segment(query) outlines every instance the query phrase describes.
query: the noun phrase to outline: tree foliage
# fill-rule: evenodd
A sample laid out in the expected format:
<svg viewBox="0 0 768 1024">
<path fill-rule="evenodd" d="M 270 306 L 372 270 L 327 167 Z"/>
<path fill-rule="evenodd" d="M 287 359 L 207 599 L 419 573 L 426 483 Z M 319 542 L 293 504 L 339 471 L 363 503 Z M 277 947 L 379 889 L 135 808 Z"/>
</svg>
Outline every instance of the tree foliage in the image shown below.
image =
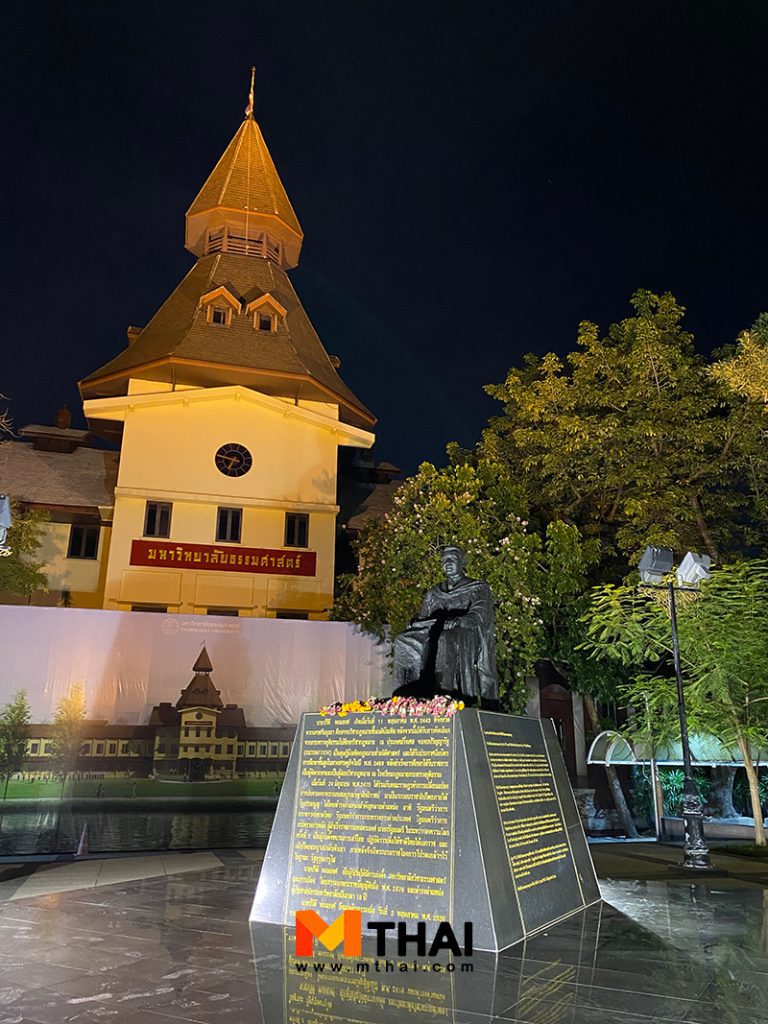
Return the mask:
<svg viewBox="0 0 768 1024">
<path fill-rule="evenodd" d="M 438 550 L 449 542 L 466 550 L 468 575 L 487 580 L 494 592 L 500 689 L 508 707 L 520 710 L 525 701 L 524 679 L 560 628 L 563 607 L 574 593 L 584 589 L 588 566 L 595 556 L 594 548 L 584 547 L 576 529 L 562 522 L 551 523 L 543 536 L 531 531 L 522 514 L 519 492 L 502 465 L 479 459 L 474 465 L 458 464 L 440 470 L 427 462 L 398 491 L 392 511 L 382 520 L 369 522 L 358 542 L 359 573 L 342 578 L 334 615 L 338 618 L 351 618 L 382 640 L 403 630 L 418 611 L 424 591 L 442 578 Z"/>
<path fill-rule="evenodd" d="M 55 773 L 61 780 L 63 785 L 67 777 L 75 769 L 80 750 L 84 727 L 86 709 L 83 683 L 73 683 L 66 696 L 62 698 L 56 710 L 53 723 L 51 746 L 51 762 Z"/>
<path fill-rule="evenodd" d="M 4 783 L 4 800 L 7 793 L 8 784 L 11 776 L 22 769 L 25 760 L 28 731 L 30 720 L 30 707 L 24 690 L 19 690 L 0 712 L 0 778 Z"/>
<path fill-rule="evenodd" d="M 768 562 L 751 560 L 718 569 L 697 594 L 679 593 L 677 602 L 679 639 L 688 725 L 692 732 L 714 735 L 727 745 L 740 748 L 749 780 L 757 792 L 756 760 L 765 755 L 768 738 Z M 617 662 L 626 672 L 627 680 L 621 690 L 625 702 L 636 709 L 631 732 L 655 744 L 680 738 L 675 677 L 671 672 L 672 638 L 667 592 L 642 590 L 633 584 L 618 586 L 605 585 L 596 590 L 584 622 L 586 630 L 585 649 L 599 663 Z M 763 843 L 762 820 L 758 797 L 755 814 L 757 841 Z"/>
<path fill-rule="evenodd" d="M 18 503 L 12 502 L 13 523 L 7 534 L 6 541 L 11 550 L 11 554 L 0 559 L 0 591 L 19 595 L 28 598 L 37 591 L 47 591 L 47 578 L 43 571 L 43 563 L 35 559 L 43 539 L 45 524 L 49 519 L 49 514 L 36 510 L 30 510 L 20 507 Z M 0 460 L 3 452 L 0 447 Z"/>
<path fill-rule="evenodd" d="M 7 592 L 29 598 L 35 591 L 47 589 L 47 578 L 42 571 L 43 563 L 36 561 L 35 557 L 41 545 L 45 524 L 49 519 L 49 514 L 35 510 L 28 510 L 13 501 L 12 506 L 13 523 L 6 537 L 6 544 L 10 549 L 10 554 L 0 558 L 0 592 Z M 3 448 L 13 434 L 12 420 L 7 409 L 1 409 L 0 414 L 0 477 L 3 463 Z"/>
<path fill-rule="evenodd" d="M 730 390 L 752 402 L 768 406 L 768 314 L 762 313 L 751 328 L 742 332 L 737 340 L 737 350 L 731 357 L 716 363 L 711 367 L 711 373 L 714 379 L 726 385 Z"/>
<path fill-rule="evenodd" d="M 505 381 L 486 390 L 504 404 L 504 414 L 492 420 L 480 444 L 486 456 L 503 462 L 523 487 L 532 516 L 544 523 L 560 518 L 578 526 L 586 538 L 599 538 L 604 558 L 604 578 L 618 578 L 648 544 L 708 552 L 715 559 L 741 545 L 764 541 L 768 530 L 768 509 L 762 498 L 768 474 L 762 406 L 727 383 L 726 360 L 715 374 L 694 348 L 692 335 L 682 328 L 683 309 L 670 293 L 658 296 L 642 289 L 633 296 L 634 315 L 611 326 L 603 337 L 595 323 L 583 321 L 578 332 L 578 349 L 562 359 L 554 354 L 527 357 L 523 369 L 511 368 Z"/>
</svg>

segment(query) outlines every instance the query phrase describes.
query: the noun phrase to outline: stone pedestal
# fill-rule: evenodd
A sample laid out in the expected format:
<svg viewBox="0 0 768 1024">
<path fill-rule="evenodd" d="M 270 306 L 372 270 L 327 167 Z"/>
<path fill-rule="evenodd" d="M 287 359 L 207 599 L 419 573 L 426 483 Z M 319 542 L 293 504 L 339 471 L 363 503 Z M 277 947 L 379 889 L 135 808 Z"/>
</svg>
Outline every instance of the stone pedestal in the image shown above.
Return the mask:
<svg viewBox="0 0 768 1024">
<path fill-rule="evenodd" d="M 344 910 L 361 910 L 364 936 L 368 921 L 406 922 L 410 933 L 423 921 L 430 936 L 441 921 L 448 921 L 458 937 L 471 921 L 475 950 L 499 951 L 599 900 L 599 891 L 584 833 L 552 724 L 548 721 L 466 709 L 452 718 L 383 716 L 375 713 L 303 717 L 284 783 L 251 914 L 251 921 L 294 926 L 296 911 L 311 910 L 330 925 Z"/>
</svg>

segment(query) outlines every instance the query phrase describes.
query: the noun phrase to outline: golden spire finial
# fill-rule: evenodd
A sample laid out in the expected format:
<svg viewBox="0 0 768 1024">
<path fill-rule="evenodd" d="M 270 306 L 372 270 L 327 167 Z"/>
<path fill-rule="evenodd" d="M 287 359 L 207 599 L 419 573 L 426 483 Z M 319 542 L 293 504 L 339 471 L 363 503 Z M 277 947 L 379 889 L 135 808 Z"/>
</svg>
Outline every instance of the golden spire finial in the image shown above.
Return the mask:
<svg viewBox="0 0 768 1024">
<path fill-rule="evenodd" d="M 245 111 L 245 119 L 253 118 L 254 110 L 254 94 L 255 72 L 255 66 L 251 66 L 251 80 L 248 101 L 248 105 Z"/>
</svg>

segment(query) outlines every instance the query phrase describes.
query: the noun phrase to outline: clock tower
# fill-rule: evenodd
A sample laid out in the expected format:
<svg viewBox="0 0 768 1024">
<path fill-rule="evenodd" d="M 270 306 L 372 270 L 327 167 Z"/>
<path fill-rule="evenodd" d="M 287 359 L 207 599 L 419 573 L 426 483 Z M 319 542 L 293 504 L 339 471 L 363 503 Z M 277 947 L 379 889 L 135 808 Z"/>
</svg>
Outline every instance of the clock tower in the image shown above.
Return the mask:
<svg viewBox="0 0 768 1024">
<path fill-rule="evenodd" d="M 339 360 L 328 356 L 287 275 L 298 262 L 304 236 L 253 114 L 252 100 L 241 125 L 187 212 L 185 244 L 197 261 L 144 328 L 128 328 L 128 347 L 79 383 L 90 429 L 121 444 L 119 469 L 111 518 L 112 528 L 105 566 L 103 607 L 108 609 L 325 619 L 333 601 L 337 447 L 371 447 L 374 417 L 339 377 Z"/>
</svg>

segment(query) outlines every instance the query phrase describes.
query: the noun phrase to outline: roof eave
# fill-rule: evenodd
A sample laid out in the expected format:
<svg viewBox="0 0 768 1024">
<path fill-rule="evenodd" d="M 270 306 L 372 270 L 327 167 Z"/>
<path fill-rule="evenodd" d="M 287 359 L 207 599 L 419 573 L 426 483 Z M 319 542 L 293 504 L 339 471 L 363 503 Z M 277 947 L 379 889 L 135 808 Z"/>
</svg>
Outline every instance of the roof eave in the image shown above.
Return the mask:
<svg viewBox="0 0 768 1024">
<path fill-rule="evenodd" d="M 139 377 L 150 370 L 163 367 L 183 367 L 206 368 L 229 373 L 237 372 L 254 377 L 258 376 L 287 381 L 310 384 L 326 395 L 329 400 L 359 420 L 366 426 L 373 427 L 377 421 L 376 417 L 362 405 L 351 402 L 348 398 L 326 386 L 310 374 L 305 374 L 246 367 L 235 367 L 230 365 L 196 360 L 161 358 L 121 370 L 106 374 L 99 371 L 78 382 L 81 398 L 85 401 L 96 386 L 114 382 L 127 382 L 132 377 Z"/>
</svg>

